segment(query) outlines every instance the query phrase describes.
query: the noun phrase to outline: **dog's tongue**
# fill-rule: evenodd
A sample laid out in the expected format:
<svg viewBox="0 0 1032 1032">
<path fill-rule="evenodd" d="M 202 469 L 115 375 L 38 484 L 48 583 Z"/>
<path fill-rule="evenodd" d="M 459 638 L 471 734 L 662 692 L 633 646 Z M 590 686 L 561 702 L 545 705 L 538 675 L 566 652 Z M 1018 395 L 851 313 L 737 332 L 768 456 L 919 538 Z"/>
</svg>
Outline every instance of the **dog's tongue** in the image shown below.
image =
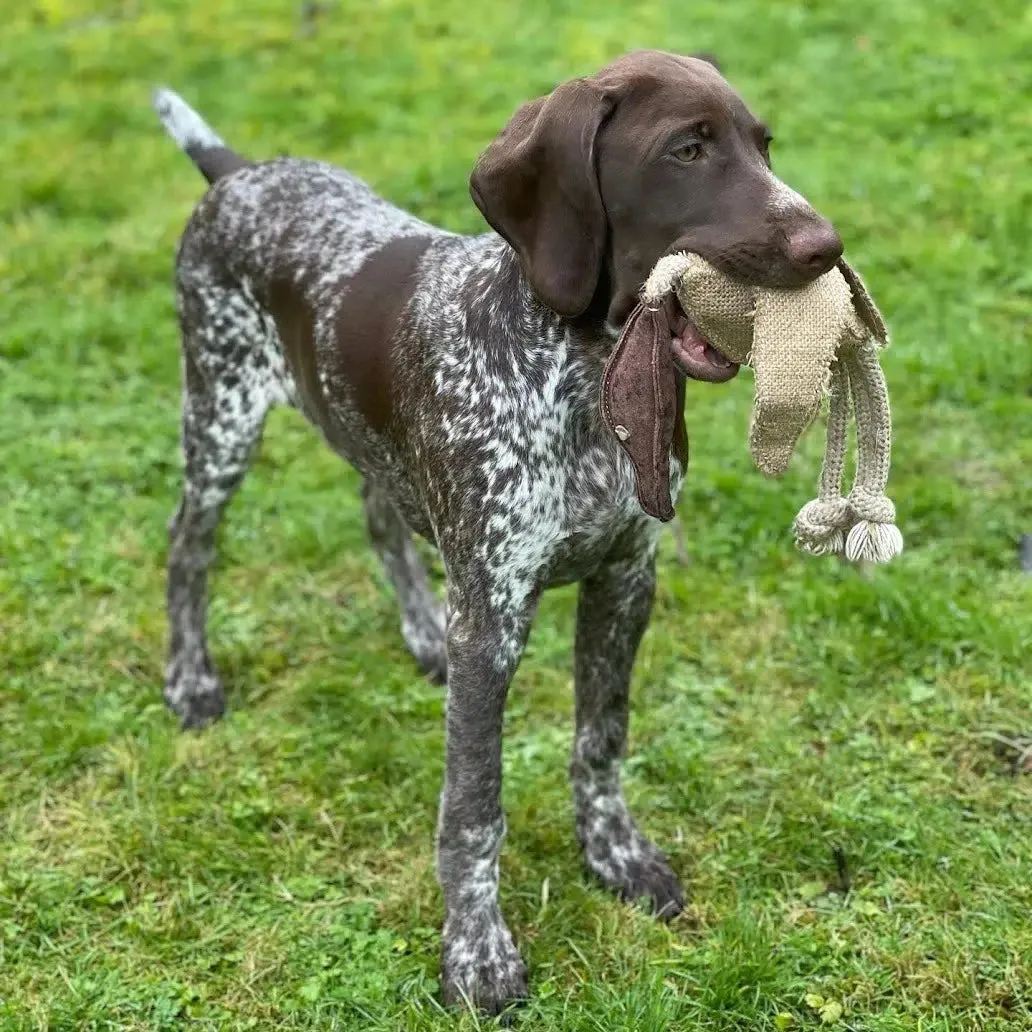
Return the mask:
<svg viewBox="0 0 1032 1032">
<path fill-rule="evenodd" d="M 711 346 L 692 325 L 683 335 L 672 337 L 671 345 L 675 360 L 683 373 L 691 378 L 712 382 L 722 382 L 736 375 L 739 367 Z"/>
<path fill-rule="evenodd" d="M 671 346 L 675 361 L 683 374 L 694 379 L 709 382 L 724 382 L 736 376 L 740 367 L 728 359 L 713 347 L 684 312 L 674 297 L 670 295 L 664 303 L 671 333 Z"/>
</svg>

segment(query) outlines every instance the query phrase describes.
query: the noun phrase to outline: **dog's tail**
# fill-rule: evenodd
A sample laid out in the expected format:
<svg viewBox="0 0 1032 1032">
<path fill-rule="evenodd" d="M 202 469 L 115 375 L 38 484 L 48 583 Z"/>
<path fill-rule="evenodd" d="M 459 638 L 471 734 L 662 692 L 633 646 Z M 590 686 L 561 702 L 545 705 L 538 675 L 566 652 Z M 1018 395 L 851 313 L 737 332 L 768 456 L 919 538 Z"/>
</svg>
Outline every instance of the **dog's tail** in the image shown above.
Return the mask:
<svg viewBox="0 0 1032 1032">
<path fill-rule="evenodd" d="M 160 88 L 154 91 L 152 100 L 153 106 L 166 130 L 178 146 L 190 157 L 209 183 L 214 183 L 219 179 L 251 163 L 226 146 L 222 140 L 197 112 L 192 109 L 178 94 L 166 88 Z"/>
</svg>

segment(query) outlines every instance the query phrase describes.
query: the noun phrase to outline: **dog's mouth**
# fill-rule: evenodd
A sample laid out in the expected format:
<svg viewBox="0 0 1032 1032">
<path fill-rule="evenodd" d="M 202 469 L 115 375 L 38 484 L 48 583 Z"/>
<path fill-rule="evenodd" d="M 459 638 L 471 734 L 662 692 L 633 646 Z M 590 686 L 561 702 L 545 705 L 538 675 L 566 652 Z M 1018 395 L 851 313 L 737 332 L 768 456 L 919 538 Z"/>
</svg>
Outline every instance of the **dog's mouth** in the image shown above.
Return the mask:
<svg viewBox="0 0 1032 1032">
<path fill-rule="evenodd" d="M 675 365 L 685 376 L 700 381 L 717 383 L 726 382 L 737 375 L 740 366 L 728 359 L 711 345 L 685 313 L 674 295 L 669 295 L 665 300 L 666 314 L 671 336 L 671 346 Z"/>
</svg>

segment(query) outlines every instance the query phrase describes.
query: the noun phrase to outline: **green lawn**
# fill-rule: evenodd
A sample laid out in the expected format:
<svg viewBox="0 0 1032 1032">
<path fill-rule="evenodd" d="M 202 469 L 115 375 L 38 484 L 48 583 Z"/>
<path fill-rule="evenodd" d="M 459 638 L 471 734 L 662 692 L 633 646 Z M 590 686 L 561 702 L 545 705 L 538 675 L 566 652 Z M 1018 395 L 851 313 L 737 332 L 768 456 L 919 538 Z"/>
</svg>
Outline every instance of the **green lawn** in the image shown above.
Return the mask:
<svg viewBox="0 0 1032 1032">
<path fill-rule="evenodd" d="M 177 341 L 170 284 L 174 242 L 203 184 L 148 109 L 152 83 L 176 87 L 246 154 L 302 153 L 343 162 L 396 202 L 458 231 L 482 228 L 465 186 L 473 160 L 518 103 L 633 46 L 715 50 L 752 107 L 774 124 L 776 168 L 836 222 L 895 332 L 884 361 L 894 405 L 896 442 L 891 490 L 908 547 L 901 560 L 869 576 L 794 552 L 788 527 L 816 481 L 823 435 L 814 433 L 782 482 L 765 481 L 751 467 L 745 443 L 752 383 L 689 386 L 687 420 L 694 460 L 680 507 L 688 561 L 664 538 L 659 601 L 637 670 L 627 791 L 644 827 L 669 852 L 691 895 L 688 913 L 668 928 L 611 899 L 581 874 L 565 775 L 572 720 L 572 589 L 548 596 L 509 700 L 505 797 L 511 831 L 502 860 L 502 902 L 530 968 L 534 993 L 521 1027 L 537 1030 L 845 1029 L 962 1032 L 1032 1028 L 1032 780 L 1015 773 L 1013 744 L 1032 728 L 1032 578 L 1018 568 L 1016 541 L 1032 528 L 1032 261 L 1032 13 L 1019 1 L 649 0 L 641 6 L 536 0 L 478 6 L 466 0 L 341 0 L 302 30 L 294 1 L 8 0 L 0 43 L 0 1029 L 473 1029 L 477 1019 L 444 1014 L 435 1000 L 440 907 L 431 847 L 442 768 L 442 690 L 420 679 L 401 641 L 393 601 L 364 538 L 356 479 L 291 412 L 274 414 L 259 461 L 228 516 L 210 630 L 231 697 L 229 718 L 201 735 L 181 735 L 162 705 L 164 526 L 179 491 Z"/>
</svg>

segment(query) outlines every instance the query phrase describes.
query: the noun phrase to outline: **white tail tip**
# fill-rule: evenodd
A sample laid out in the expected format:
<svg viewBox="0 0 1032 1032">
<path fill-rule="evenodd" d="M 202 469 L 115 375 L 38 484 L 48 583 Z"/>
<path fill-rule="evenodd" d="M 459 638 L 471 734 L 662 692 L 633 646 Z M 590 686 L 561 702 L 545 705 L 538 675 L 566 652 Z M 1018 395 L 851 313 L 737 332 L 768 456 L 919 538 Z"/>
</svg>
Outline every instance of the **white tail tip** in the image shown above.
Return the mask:
<svg viewBox="0 0 1032 1032">
<path fill-rule="evenodd" d="M 171 137 L 182 150 L 214 148 L 226 146 L 222 140 L 197 112 L 193 109 L 174 91 L 163 87 L 155 90 L 152 99 L 152 104 L 162 123 Z"/>
</svg>

